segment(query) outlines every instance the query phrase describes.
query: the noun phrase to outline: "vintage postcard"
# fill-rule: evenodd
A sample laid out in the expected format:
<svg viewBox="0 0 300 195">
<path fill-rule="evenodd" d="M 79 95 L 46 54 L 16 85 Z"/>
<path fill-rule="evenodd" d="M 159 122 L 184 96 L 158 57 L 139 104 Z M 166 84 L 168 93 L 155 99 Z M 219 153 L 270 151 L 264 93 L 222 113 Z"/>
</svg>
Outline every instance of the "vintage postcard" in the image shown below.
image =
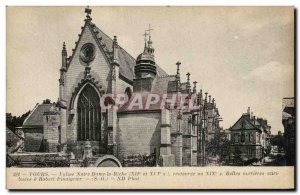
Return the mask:
<svg viewBox="0 0 300 195">
<path fill-rule="evenodd" d="M 6 125 L 6 181 L 8 189 L 201 189 L 295 189 L 295 149 L 294 36 L 294 7 L 104 7 L 21 7 L 7 6 L 6 11 L 7 96 Z"/>
</svg>

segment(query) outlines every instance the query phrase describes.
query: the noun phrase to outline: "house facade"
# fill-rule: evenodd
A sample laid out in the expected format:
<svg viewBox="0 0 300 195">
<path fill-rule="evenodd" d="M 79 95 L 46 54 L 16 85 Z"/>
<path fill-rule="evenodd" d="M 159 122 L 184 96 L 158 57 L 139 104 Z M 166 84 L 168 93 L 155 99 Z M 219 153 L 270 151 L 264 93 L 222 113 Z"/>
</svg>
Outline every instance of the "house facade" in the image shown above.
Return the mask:
<svg viewBox="0 0 300 195">
<path fill-rule="evenodd" d="M 231 133 L 230 137 L 231 141 L 231 161 L 238 158 L 243 161 L 247 161 L 253 159 L 261 159 L 265 156 L 266 150 L 270 147 L 270 143 L 269 139 L 271 134 L 271 126 L 268 125 L 267 120 L 260 118 L 255 117 L 250 111 L 249 107 L 247 113 L 242 114 L 242 115 L 233 126 L 229 129 Z"/>
</svg>

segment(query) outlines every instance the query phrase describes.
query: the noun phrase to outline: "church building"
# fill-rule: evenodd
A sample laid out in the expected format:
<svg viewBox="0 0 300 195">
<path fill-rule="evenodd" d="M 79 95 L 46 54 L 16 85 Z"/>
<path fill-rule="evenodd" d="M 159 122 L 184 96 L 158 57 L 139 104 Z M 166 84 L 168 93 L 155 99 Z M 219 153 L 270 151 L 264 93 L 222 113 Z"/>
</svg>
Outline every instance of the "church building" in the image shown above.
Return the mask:
<svg viewBox="0 0 300 195">
<path fill-rule="evenodd" d="M 190 73 L 186 74 L 187 81 L 182 83 L 182 77 L 180 73 L 180 62 L 176 62 L 177 70 L 173 75 L 167 74 L 155 61 L 155 52 L 151 35 L 151 28 L 146 30 L 144 48 L 136 58 L 127 53 L 118 43 L 117 36 L 110 38 L 92 22 L 91 9 L 85 8 L 86 18 L 75 47 L 69 56 L 64 42 L 63 44 L 62 53 L 62 61 L 58 85 L 59 89 L 59 98 L 56 104 L 37 104 L 24 123 L 22 129 L 24 136 L 24 151 L 31 152 L 43 152 L 56 153 L 63 152 L 71 155 L 76 159 L 90 158 L 95 159 L 105 156 L 112 156 L 122 163 L 132 156 L 145 155 L 152 155 L 156 165 L 161 166 L 199 166 L 201 159 L 201 153 L 203 149 L 201 141 L 205 135 L 198 129 L 202 127 L 201 110 L 201 104 L 204 100 L 202 93 L 197 93 L 196 82 L 190 83 Z M 215 107 L 214 101 L 209 100 L 210 106 Z M 214 110 L 214 115 L 219 116 L 218 110 Z M 121 95 L 124 97 L 122 101 L 116 97 Z M 181 109 L 180 104 L 185 105 Z M 193 104 L 192 108 L 187 105 Z M 175 104 L 171 105 L 173 99 Z M 159 97 L 157 101 L 154 97 Z"/>
</svg>

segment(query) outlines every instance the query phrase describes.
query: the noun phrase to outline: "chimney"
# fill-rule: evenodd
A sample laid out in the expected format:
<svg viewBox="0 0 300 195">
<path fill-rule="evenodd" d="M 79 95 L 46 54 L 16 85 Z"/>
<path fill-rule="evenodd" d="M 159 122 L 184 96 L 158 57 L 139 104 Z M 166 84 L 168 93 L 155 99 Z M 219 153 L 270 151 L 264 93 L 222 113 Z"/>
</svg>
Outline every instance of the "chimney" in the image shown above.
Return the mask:
<svg viewBox="0 0 300 195">
<path fill-rule="evenodd" d="M 247 114 L 250 114 L 250 107 L 248 107 L 247 112 Z"/>
</svg>

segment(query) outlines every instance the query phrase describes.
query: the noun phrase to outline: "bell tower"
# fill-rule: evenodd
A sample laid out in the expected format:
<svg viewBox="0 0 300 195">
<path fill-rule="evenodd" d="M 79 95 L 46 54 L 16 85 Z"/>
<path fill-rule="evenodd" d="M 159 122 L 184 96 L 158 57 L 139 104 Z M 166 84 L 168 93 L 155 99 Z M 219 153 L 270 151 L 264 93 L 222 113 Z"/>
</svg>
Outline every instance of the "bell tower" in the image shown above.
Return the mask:
<svg viewBox="0 0 300 195">
<path fill-rule="evenodd" d="M 145 31 L 144 36 L 145 37 L 144 42 L 145 40 L 144 51 L 137 57 L 136 61 L 135 70 L 135 76 L 133 90 L 136 91 L 151 91 L 152 85 L 153 80 L 154 80 L 157 74 L 157 69 L 154 57 L 154 52 L 153 43 L 151 39 L 151 31 L 153 30 L 149 24 L 149 29 Z M 147 37 L 148 35 L 148 39 L 147 41 Z"/>
</svg>

